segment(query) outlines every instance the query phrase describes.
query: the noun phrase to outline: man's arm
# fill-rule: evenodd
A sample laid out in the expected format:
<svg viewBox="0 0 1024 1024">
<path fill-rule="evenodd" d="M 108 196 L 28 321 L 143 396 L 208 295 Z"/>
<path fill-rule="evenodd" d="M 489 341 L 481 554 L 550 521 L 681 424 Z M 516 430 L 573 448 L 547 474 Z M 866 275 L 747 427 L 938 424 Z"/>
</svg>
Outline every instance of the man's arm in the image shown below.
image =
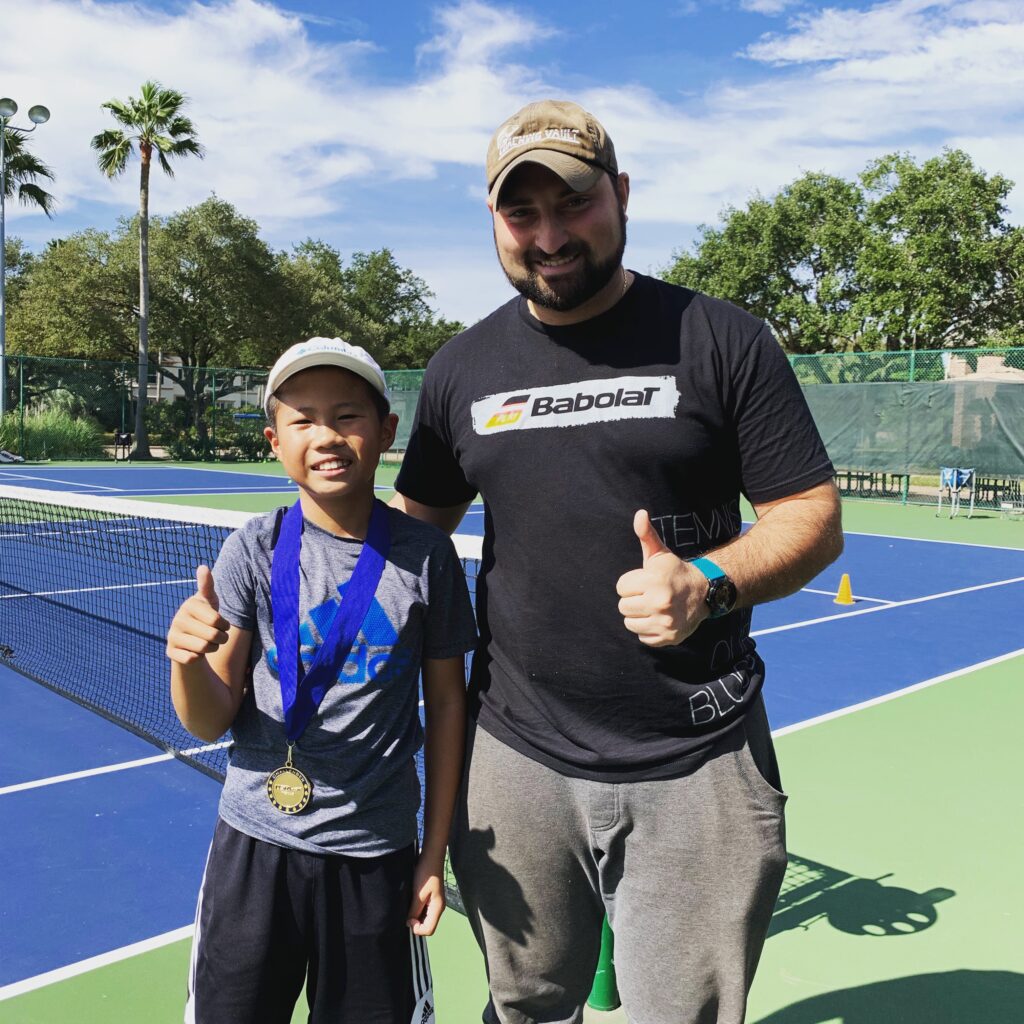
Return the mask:
<svg viewBox="0 0 1024 1024">
<path fill-rule="evenodd" d="M 397 491 L 389 504 L 413 517 L 436 526 L 443 530 L 450 535 L 455 531 L 469 507 L 470 502 L 448 507 L 436 507 L 423 504 L 412 499 Z"/>
<path fill-rule="evenodd" d="M 754 505 L 758 521 L 747 531 L 706 555 L 726 572 L 737 586 L 737 608 L 750 607 L 794 593 L 839 556 L 843 548 L 840 501 L 834 482 L 829 481 L 780 500 Z M 619 606 L 627 628 L 650 646 L 676 645 L 686 639 L 709 614 L 704 600 L 708 582 L 702 573 L 670 551 L 650 522 L 647 512 L 640 510 L 633 525 L 641 544 L 642 568 L 624 574 L 618 582 Z"/>
<path fill-rule="evenodd" d="M 461 655 L 453 658 L 427 659 L 423 662 L 423 682 L 425 729 L 424 765 L 425 789 L 423 845 L 414 874 L 412 900 L 409 913 L 409 924 L 416 935 L 432 935 L 445 905 L 443 869 L 446 847 L 462 772 L 466 708 L 464 659 Z"/>
</svg>

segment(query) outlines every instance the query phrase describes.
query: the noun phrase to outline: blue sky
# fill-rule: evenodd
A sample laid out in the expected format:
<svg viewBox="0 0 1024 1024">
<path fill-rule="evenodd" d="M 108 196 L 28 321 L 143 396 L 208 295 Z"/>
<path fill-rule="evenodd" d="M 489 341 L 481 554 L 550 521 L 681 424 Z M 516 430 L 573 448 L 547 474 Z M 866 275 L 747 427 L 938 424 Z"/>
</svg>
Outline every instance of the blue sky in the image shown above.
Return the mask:
<svg viewBox="0 0 1024 1024">
<path fill-rule="evenodd" d="M 1024 3 L 1018 0 L 888 0 L 823 4 L 807 0 L 687 0 L 617 3 L 389 2 L 115 2 L 111 0 L 4 0 L 1 94 L 14 97 L 24 111 L 40 101 L 50 107 L 53 119 L 34 136 L 35 151 L 56 170 L 54 219 L 8 205 L 8 231 L 34 246 L 92 225 L 106 229 L 137 207 L 137 162 L 120 181 L 109 182 L 97 171 L 88 139 L 111 122 L 99 105 L 111 97 L 128 98 L 149 77 L 184 91 L 208 156 L 182 163 L 174 180 L 155 175 L 151 209 L 169 213 L 215 193 L 258 221 L 269 244 L 284 249 L 308 237 L 323 238 L 344 254 L 387 246 L 431 286 L 439 312 L 472 323 L 511 294 L 494 258 L 483 181 L 483 158 L 492 129 L 525 102 L 548 96 L 576 99 L 602 119 L 632 180 L 627 266 L 656 273 L 728 204 L 741 205 L 755 192 L 770 194 L 808 169 L 853 176 L 871 159 L 899 148 L 925 158 L 948 146 L 964 147 L 981 167 L 1021 182 L 1011 197 L 1010 220 L 1020 224 L 1024 208 Z"/>
</svg>

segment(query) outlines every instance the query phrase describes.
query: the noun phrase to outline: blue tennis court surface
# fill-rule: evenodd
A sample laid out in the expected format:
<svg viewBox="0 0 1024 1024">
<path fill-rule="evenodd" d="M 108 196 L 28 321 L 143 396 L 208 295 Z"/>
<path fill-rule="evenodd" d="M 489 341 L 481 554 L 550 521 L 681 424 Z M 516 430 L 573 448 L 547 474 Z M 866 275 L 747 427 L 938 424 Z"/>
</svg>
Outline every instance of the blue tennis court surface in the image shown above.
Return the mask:
<svg viewBox="0 0 1024 1024">
<path fill-rule="evenodd" d="M 296 490 L 295 485 L 285 476 L 271 471 L 256 473 L 238 470 L 186 467 L 95 466 L 51 467 L 42 465 L 0 467 L 0 484 L 76 493 L 124 497 L 187 494 L 259 494 Z"/>
<path fill-rule="evenodd" d="M 0 988 L 189 924 L 215 819 L 219 786 L 212 780 L 173 759 L 61 781 L 55 777 L 156 757 L 156 748 L 13 672 L 0 668 L 0 694 L 5 710 L 0 727 L 0 791 L 6 827 L 0 833 L 0 870 L 17 881 L 0 907 L 5 954 L 0 960 Z M 767 664 L 766 698 L 773 729 L 796 725 L 1019 650 L 1024 609 L 1024 551 L 851 534 L 842 558 L 795 596 L 755 609 L 752 629 Z M 842 607 L 833 601 L 842 573 L 850 573 L 856 604 Z M 156 657 L 140 687 L 166 687 L 166 666 Z M 482 512 L 476 508 L 465 532 L 482 533 Z M 171 470 L 137 470 L 159 483 Z M 152 622 L 151 633 L 162 635 L 166 622 Z M 220 475 L 216 472 L 191 470 L 192 478 Z M 121 475 L 123 468 L 87 471 Z M 37 585 L 52 586 L 42 571 Z"/>
</svg>

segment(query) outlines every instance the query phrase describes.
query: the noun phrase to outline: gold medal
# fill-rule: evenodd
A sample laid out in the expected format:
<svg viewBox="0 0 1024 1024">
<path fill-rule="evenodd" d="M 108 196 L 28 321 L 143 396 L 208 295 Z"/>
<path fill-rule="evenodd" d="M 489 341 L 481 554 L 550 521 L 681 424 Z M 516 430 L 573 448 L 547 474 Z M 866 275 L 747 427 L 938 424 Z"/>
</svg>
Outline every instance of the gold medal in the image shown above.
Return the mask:
<svg viewBox="0 0 1024 1024">
<path fill-rule="evenodd" d="M 289 744 L 287 757 L 285 765 L 271 773 L 267 780 L 267 792 L 269 800 L 275 808 L 287 814 L 295 814 L 301 812 L 309 803 L 312 792 L 312 784 L 304 774 L 292 765 L 292 744 Z"/>
</svg>

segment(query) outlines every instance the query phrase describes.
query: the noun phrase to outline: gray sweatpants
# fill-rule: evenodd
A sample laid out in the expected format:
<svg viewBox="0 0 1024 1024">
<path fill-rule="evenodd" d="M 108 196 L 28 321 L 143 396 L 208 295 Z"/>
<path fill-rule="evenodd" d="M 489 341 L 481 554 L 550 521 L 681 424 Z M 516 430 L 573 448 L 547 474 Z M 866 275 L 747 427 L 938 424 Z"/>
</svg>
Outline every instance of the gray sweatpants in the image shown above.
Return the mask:
<svg viewBox="0 0 1024 1024">
<path fill-rule="evenodd" d="M 688 776 L 664 781 L 609 784 L 567 777 L 517 753 L 479 728 L 469 740 L 466 772 L 452 836 L 452 862 L 473 930 L 485 956 L 491 997 L 482 1017 L 485 1024 L 579 1024 L 593 980 L 599 952 L 602 917 L 607 914 L 615 935 L 615 964 L 620 995 L 630 1024 L 743 1024 L 747 997 L 785 869 L 784 803 L 764 707 L 759 699 L 743 725 L 719 742 L 701 767 Z"/>
</svg>

